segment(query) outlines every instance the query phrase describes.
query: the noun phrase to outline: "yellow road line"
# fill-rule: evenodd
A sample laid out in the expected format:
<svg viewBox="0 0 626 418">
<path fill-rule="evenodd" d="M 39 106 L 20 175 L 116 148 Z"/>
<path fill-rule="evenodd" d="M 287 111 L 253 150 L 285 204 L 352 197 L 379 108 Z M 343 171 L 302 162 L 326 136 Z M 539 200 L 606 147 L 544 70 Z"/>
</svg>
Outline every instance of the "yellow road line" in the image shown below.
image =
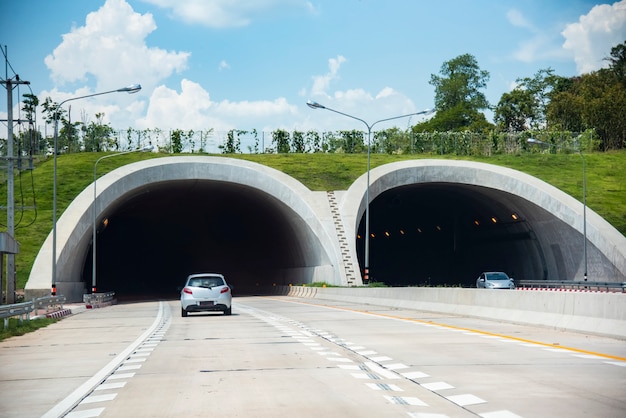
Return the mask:
<svg viewBox="0 0 626 418">
<path fill-rule="evenodd" d="M 286 302 L 297 303 L 316 306 L 320 306 L 328 308 L 347 311 L 356 313 L 365 314 L 397 320 L 401 320 L 418 323 L 437 326 L 445 328 L 454 329 L 484 335 L 522 342 L 552 348 L 556 348 L 568 351 L 584 354 L 591 355 L 614 360 L 626 362 L 626 358 L 618 356 L 590 351 L 576 348 L 547 343 L 495 333 L 441 323 L 434 322 L 429 320 L 425 320 L 396 316 L 388 314 L 378 313 L 362 310 L 332 306 L 322 305 L 307 302 L 297 301 L 286 301 L 283 299 L 275 299 Z M 275 298 L 265 297 L 271 299 Z"/>
</svg>

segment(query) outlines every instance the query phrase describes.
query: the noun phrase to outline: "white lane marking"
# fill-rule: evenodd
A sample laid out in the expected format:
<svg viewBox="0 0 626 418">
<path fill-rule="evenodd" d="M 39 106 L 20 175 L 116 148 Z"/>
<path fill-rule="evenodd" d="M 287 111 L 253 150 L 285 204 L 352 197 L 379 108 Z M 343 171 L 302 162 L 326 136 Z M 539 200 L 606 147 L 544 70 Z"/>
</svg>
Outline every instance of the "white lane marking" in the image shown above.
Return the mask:
<svg viewBox="0 0 626 418">
<path fill-rule="evenodd" d="M 480 417 L 485 418 L 523 418 L 509 411 L 503 410 L 505 411 L 497 411 L 480 414 Z"/>
<path fill-rule="evenodd" d="M 443 414 L 423 413 L 420 412 L 414 413 L 409 412 L 408 415 L 412 418 L 451 418 L 447 415 Z"/>
<path fill-rule="evenodd" d="M 348 359 L 349 358 L 337 357 L 331 357 L 327 360 L 341 362 L 352 363 L 352 360 Z"/>
<path fill-rule="evenodd" d="M 64 415 L 76 405 L 90 392 L 106 378 L 114 370 L 138 347 L 156 330 L 161 323 L 164 313 L 163 302 L 159 302 L 159 307 L 157 315 L 152 325 L 132 343 L 112 360 L 108 364 L 75 390 L 63 400 L 57 404 L 41 417 L 43 418 L 55 418 Z"/>
<path fill-rule="evenodd" d="M 599 359 L 603 360 L 603 358 L 599 356 L 595 355 L 587 354 L 573 354 L 574 357 L 582 358 L 584 359 L 588 359 L 599 360 Z"/>
<path fill-rule="evenodd" d="M 443 390 L 452 389 L 455 387 L 445 382 L 433 382 L 431 383 L 427 383 L 421 384 L 421 386 L 429 390 L 434 392 Z"/>
<path fill-rule="evenodd" d="M 130 357 L 123 363 L 136 363 L 145 362 L 146 360 L 146 358 L 142 357 Z"/>
<path fill-rule="evenodd" d="M 93 408 L 95 409 L 90 409 L 81 411 L 71 412 L 65 415 L 65 418 L 92 418 L 99 417 L 104 410 L 106 408 Z"/>
<path fill-rule="evenodd" d="M 389 370 L 397 370 L 409 368 L 410 367 L 406 365 L 401 363 L 396 363 L 392 364 L 389 364 L 383 365 L 383 367 Z"/>
<path fill-rule="evenodd" d="M 358 379 L 366 379 L 377 380 L 380 378 L 376 375 L 371 373 L 351 373 L 352 376 Z"/>
<path fill-rule="evenodd" d="M 416 372 L 412 372 L 402 373 L 402 377 L 403 376 L 408 379 L 417 379 L 430 377 L 431 376 L 427 374 L 419 371 L 414 371 Z"/>
<path fill-rule="evenodd" d="M 94 403 L 110 401 L 114 399 L 117 395 L 117 393 L 109 393 L 111 394 L 96 395 L 92 395 L 87 397 L 81 401 L 80 405 Z"/>
<path fill-rule="evenodd" d="M 360 370 L 360 367 L 357 365 L 339 365 L 338 367 L 345 370 Z"/>
<path fill-rule="evenodd" d="M 117 373 L 110 375 L 106 380 L 106 381 L 120 379 L 126 379 L 131 378 L 136 374 L 134 373 Z"/>
<path fill-rule="evenodd" d="M 373 357 L 365 356 L 367 357 L 371 360 L 376 362 L 380 362 L 389 361 L 393 359 L 387 356 L 381 356 Z"/>
<path fill-rule="evenodd" d="M 474 395 L 468 394 L 464 394 L 460 395 L 449 396 L 445 398 L 460 406 L 465 406 L 486 403 L 486 401 Z"/>
<path fill-rule="evenodd" d="M 363 351 L 359 351 L 356 353 L 362 356 L 366 356 L 370 355 L 379 354 L 375 351 L 371 350 L 367 350 Z"/>
<path fill-rule="evenodd" d="M 116 389 L 123 388 L 126 384 L 128 382 L 117 382 L 115 383 L 104 383 L 95 388 L 95 391 L 106 390 Z"/>
<path fill-rule="evenodd" d="M 614 365 L 622 367 L 626 367 L 626 362 L 619 362 L 605 361 L 604 363 L 612 365 Z"/>
<path fill-rule="evenodd" d="M 372 389 L 374 390 L 391 391 L 403 391 L 402 389 L 397 386 L 392 384 L 372 383 L 367 383 L 366 385 Z"/>
<path fill-rule="evenodd" d="M 428 404 L 420 400 L 419 398 L 415 397 L 400 397 L 390 396 L 384 395 L 384 399 L 385 398 L 390 402 L 396 404 L 416 406 L 428 406 Z"/>
<path fill-rule="evenodd" d="M 125 364 L 121 366 L 115 371 L 117 372 L 133 370 L 137 370 L 141 368 L 142 366 L 141 364 L 137 364 L 127 365 Z"/>
<path fill-rule="evenodd" d="M 364 365 L 373 372 L 379 375 L 384 378 L 389 379 L 400 379 L 400 377 L 397 373 L 393 372 L 392 372 L 381 367 L 377 364 L 373 362 L 365 362 Z"/>
</svg>

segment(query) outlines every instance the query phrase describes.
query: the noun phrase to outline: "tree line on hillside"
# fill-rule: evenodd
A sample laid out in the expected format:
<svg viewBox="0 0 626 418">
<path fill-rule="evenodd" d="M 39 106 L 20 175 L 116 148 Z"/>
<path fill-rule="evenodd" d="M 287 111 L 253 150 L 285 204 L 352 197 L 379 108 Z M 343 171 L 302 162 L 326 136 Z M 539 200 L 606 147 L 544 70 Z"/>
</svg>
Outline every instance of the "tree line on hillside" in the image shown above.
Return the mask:
<svg viewBox="0 0 626 418">
<path fill-rule="evenodd" d="M 471 54 L 464 54 L 443 63 L 439 74 L 432 74 L 430 81 L 435 90 L 435 116 L 404 130 L 393 128 L 373 132 L 369 149 L 375 153 L 452 153 L 466 155 L 488 155 L 496 153 L 516 152 L 527 147 L 526 139 L 532 136 L 560 146 L 592 151 L 626 149 L 626 41 L 611 48 L 607 68 L 574 77 L 563 77 L 555 74 L 552 68 L 541 69 L 532 76 L 519 78 L 514 89 L 502 95 L 498 103 L 492 107 L 483 93 L 490 76 Z M 46 122 L 52 124 L 59 120 L 58 151 L 62 153 L 130 150 L 153 144 L 163 153 L 203 152 L 238 153 L 327 153 L 332 152 L 359 153 L 367 151 L 367 133 L 359 130 L 341 130 L 332 132 L 275 130 L 269 133 L 234 129 L 222 134 L 210 129 L 199 131 L 178 129 L 169 131 L 157 129 L 115 131 L 109 124 L 103 123 L 104 113 L 97 113 L 93 122 L 83 113 L 79 121 L 70 121 L 64 109 L 47 97 L 42 104 Z M 14 147 L 20 155 L 39 155 L 52 152 L 52 137 L 41 134 L 31 122 L 28 127 L 14 135 Z M 39 100 L 34 94 L 24 94 L 23 109 L 27 120 L 33 120 Z M 484 110 L 494 111 L 494 123 L 487 122 Z M 0 145 L 6 155 L 6 138 Z"/>
</svg>

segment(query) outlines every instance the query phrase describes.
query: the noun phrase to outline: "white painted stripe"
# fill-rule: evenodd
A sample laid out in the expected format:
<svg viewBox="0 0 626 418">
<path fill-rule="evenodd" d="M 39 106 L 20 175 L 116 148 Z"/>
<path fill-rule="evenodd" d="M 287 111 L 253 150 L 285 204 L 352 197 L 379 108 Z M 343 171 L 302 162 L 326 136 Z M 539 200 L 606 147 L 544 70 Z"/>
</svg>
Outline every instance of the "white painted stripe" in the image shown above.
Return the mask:
<svg viewBox="0 0 626 418">
<path fill-rule="evenodd" d="M 151 352 L 155 349 L 153 347 L 149 347 L 141 346 L 143 347 L 135 351 L 135 353 L 150 352 Z"/>
<path fill-rule="evenodd" d="M 102 412 L 103 412 L 105 408 L 96 408 L 92 409 L 84 410 L 81 411 L 71 412 L 65 415 L 63 415 L 67 418 L 94 418 L 100 416 Z"/>
<path fill-rule="evenodd" d="M 86 398 L 82 400 L 80 404 L 88 404 L 102 402 L 110 401 L 114 399 L 117 395 L 117 393 L 109 393 L 111 394 L 95 395 L 89 396 Z"/>
<path fill-rule="evenodd" d="M 622 367 L 626 367 L 626 362 L 613 362 L 605 361 L 604 363 L 618 366 Z"/>
<path fill-rule="evenodd" d="M 123 388 L 126 384 L 128 382 L 117 382 L 115 383 L 104 383 L 95 388 L 95 391 L 106 390 L 116 389 Z"/>
<path fill-rule="evenodd" d="M 134 373 L 115 373 L 107 378 L 106 381 L 111 380 L 120 379 L 124 379 L 131 378 L 136 374 Z"/>
<path fill-rule="evenodd" d="M 486 401 L 474 395 L 468 394 L 464 394 L 462 395 L 456 395 L 447 397 L 445 398 L 460 406 L 465 406 L 478 404 L 485 403 Z"/>
<path fill-rule="evenodd" d="M 338 367 L 345 370 L 360 370 L 360 367 L 357 365 L 339 365 Z"/>
<path fill-rule="evenodd" d="M 450 418 L 448 415 L 442 414 L 427 413 L 415 412 L 409 412 L 408 415 L 412 418 Z"/>
<path fill-rule="evenodd" d="M 124 350 L 113 359 L 104 367 L 73 392 L 43 415 L 42 418 L 55 418 L 62 416 L 82 399 L 98 385 L 116 368 L 141 344 L 159 327 L 164 316 L 164 303 L 159 301 L 159 307 L 157 315 L 151 326 Z"/>
<path fill-rule="evenodd" d="M 392 370 L 397 370 L 409 368 L 410 367 L 406 365 L 401 363 L 395 363 L 393 364 L 382 365 L 387 369 Z"/>
<path fill-rule="evenodd" d="M 385 394 L 384 398 L 393 403 L 398 404 L 416 406 L 428 406 L 428 404 L 420 400 L 419 398 L 415 397 L 398 397 L 386 396 Z"/>
<path fill-rule="evenodd" d="M 318 352 L 319 355 L 326 356 L 339 356 L 340 354 L 335 352 L 329 351 L 326 351 L 322 352 Z"/>
<path fill-rule="evenodd" d="M 603 359 L 602 357 L 596 355 L 586 354 L 573 354 L 574 357 L 577 357 L 587 359 L 592 359 L 596 360 Z"/>
<path fill-rule="evenodd" d="M 397 386 L 392 384 L 372 383 L 367 383 L 366 385 L 372 389 L 374 390 L 395 391 L 403 391 L 402 389 Z"/>
<path fill-rule="evenodd" d="M 433 391 L 437 391 L 449 389 L 453 389 L 455 387 L 445 382 L 433 382 L 431 383 L 427 383 L 421 384 L 421 386 L 429 390 Z"/>
<path fill-rule="evenodd" d="M 559 353 L 566 353 L 569 351 L 559 348 L 545 348 L 542 350 L 547 351 Z"/>
<path fill-rule="evenodd" d="M 362 350 L 366 347 L 360 346 L 348 346 L 348 348 L 355 351 Z"/>
<path fill-rule="evenodd" d="M 505 411 L 497 411 L 480 414 L 480 417 L 485 418 L 523 418 L 509 411 L 503 410 Z"/>
<path fill-rule="evenodd" d="M 140 364 L 133 364 L 129 365 L 124 365 L 119 367 L 116 371 L 117 372 L 132 370 L 137 370 L 141 368 L 143 366 Z"/>
<path fill-rule="evenodd" d="M 353 361 L 347 358 L 339 357 L 330 357 L 327 359 L 331 361 L 342 362 L 351 362 Z"/>
<path fill-rule="evenodd" d="M 400 379 L 400 376 L 399 376 L 395 373 L 385 369 L 376 364 L 372 362 L 367 362 L 366 361 L 365 366 L 373 372 L 387 379 Z"/>
<path fill-rule="evenodd" d="M 403 376 L 408 379 L 417 379 L 430 377 L 431 376 L 427 374 L 419 371 L 414 371 L 416 372 L 412 372 L 402 373 L 402 377 Z"/>
<path fill-rule="evenodd" d="M 369 359 L 376 362 L 380 362 L 389 361 L 393 359 L 387 356 L 383 356 L 371 357 L 368 356 Z"/>
<path fill-rule="evenodd" d="M 141 357 L 131 357 L 124 362 L 125 363 L 136 363 L 145 362 L 146 360 L 145 358 Z"/>
<path fill-rule="evenodd" d="M 356 353 L 363 356 L 378 354 L 377 353 L 376 351 L 368 350 L 366 351 L 360 351 Z"/>
<path fill-rule="evenodd" d="M 373 376 L 369 374 L 365 373 L 351 373 L 352 376 L 358 379 L 373 379 Z"/>
</svg>

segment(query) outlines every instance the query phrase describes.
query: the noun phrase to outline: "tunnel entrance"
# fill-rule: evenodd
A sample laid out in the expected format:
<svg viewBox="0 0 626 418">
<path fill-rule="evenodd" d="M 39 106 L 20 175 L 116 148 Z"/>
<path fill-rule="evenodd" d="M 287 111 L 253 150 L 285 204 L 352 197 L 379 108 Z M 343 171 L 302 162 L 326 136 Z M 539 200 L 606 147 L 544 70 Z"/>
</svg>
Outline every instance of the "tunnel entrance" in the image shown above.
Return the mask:
<svg viewBox="0 0 626 418">
<path fill-rule="evenodd" d="M 234 294 L 256 294 L 265 292 L 275 284 L 288 284 L 280 282 L 281 271 L 305 266 L 307 262 L 304 256 L 303 236 L 290 209 L 283 203 L 255 189 L 239 184 L 201 180 L 184 180 L 152 184 L 115 206 L 109 207 L 98 222 L 97 292 L 114 291 L 119 298 L 159 298 L 178 297 L 179 288 L 189 274 L 201 272 L 218 272 L 224 274 L 234 289 Z M 83 277 L 84 283 L 91 283 L 92 254 L 90 249 L 84 262 Z"/>
<path fill-rule="evenodd" d="M 375 198 L 370 204 L 370 279 L 392 286 L 452 286 L 473 287 L 479 274 L 484 271 L 504 271 L 517 279 L 522 279 L 526 276 L 539 277 L 541 268 L 539 244 L 527 219 L 528 203 L 511 194 L 484 187 L 452 183 L 420 183 L 387 190 Z M 365 225 L 363 216 L 357 238 L 357 251 L 361 268 L 363 268 Z"/>
</svg>

